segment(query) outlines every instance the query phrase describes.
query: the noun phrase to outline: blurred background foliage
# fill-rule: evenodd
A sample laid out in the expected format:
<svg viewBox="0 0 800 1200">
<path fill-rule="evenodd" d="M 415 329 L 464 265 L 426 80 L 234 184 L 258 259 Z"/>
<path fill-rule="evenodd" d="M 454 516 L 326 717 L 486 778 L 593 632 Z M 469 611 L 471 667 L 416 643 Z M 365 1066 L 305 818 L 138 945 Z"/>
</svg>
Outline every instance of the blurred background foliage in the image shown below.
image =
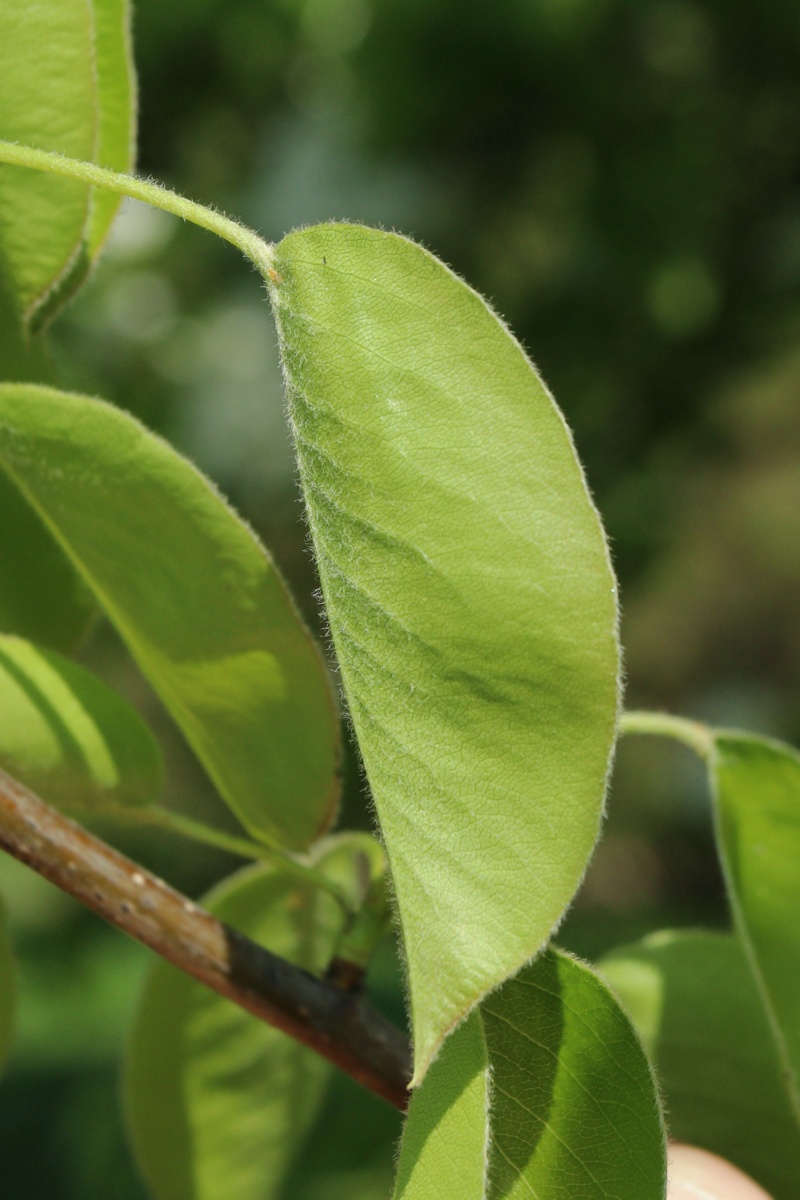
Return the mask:
<svg viewBox="0 0 800 1200">
<path fill-rule="evenodd" d="M 135 38 L 141 89 L 140 171 L 240 217 L 273 240 L 297 224 L 333 218 L 379 223 L 417 237 L 491 299 L 533 356 L 567 416 L 612 540 L 622 590 L 629 706 L 655 706 L 800 741 L 800 12 L 791 0 L 359 0 L 137 0 Z M 94 281 L 47 335 L 62 384 L 110 398 L 164 434 L 216 480 L 271 547 L 310 622 L 319 627 L 315 586 L 284 421 L 274 333 L 258 280 L 227 246 L 160 213 L 127 203 Z M 16 1052 L 0 1089 L 0 1126 L 5 1196 L 126 1200 L 145 1196 L 124 1146 L 115 1103 L 116 1061 L 147 956 L 13 863 L 0 864 L 20 961 L 20 1013 Z M 681 749 L 642 742 L 620 749 L 606 834 L 561 940 L 587 955 L 666 923 L 715 924 L 726 920 L 701 773 Z M 322 1120 L 325 1136 L 287 1185 L 286 1200 L 366 1200 L 387 1195 L 396 1117 L 342 1081 Z M 167 744 L 170 802 L 198 805 L 223 824 L 227 817 L 107 627 L 96 625 L 82 657 L 141 707 Z M 194 895 L 234 865 L 209 851 L 125 837 L 124 847 Z M 388 946 L 372 978 L 377 1001 L 402 1020 L 396 965 Z M 369 825 L 355 760 L 351 757 L 344 820 Z"/>
</svg>

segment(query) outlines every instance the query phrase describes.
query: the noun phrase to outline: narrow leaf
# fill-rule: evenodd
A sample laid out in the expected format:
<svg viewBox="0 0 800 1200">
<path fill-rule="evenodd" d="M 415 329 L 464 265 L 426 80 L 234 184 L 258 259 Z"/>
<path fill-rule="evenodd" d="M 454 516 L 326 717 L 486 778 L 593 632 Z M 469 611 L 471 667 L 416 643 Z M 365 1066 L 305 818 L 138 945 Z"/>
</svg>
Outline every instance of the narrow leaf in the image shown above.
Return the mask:
<svg viewBox="0 0 800 1200">
<path fill-rule="evenodd" d="M 617 706 L 616 600 L 605 540 L 562 416 L 519 345 L 484 301 L 431 255 L 402 237 L 353 225 L 313 227 L 288 236 L 277 248 L 271 284 L 301 474 L 327 611 L 346 694 L 391 863 L 408 965 L 418 1083 L 445 1035 L 479 999 L 540 949 L 575 892 L 597 835 Z"/>
<path fill-rule="evenodd" d="M 747 948 L 790 1079 L 796 1110 L 800 1113 L 800 903 L 800 754 L 778 742 L 746 735 L 717 733 L 709 766 L 716 804 L 718 841 L 737 929 Z"/>
<path fill-rule="evenodd" d="M 0 767 L 58 807 L 89 812 L 117 805 L 142 805 L 155 801 L 160 790 L 162 770 L 159 749 L 151 733 L 136 712 L 92 674 L 59 655 L 17 638 L 0 635 Z"/>
<path fill-rule="evenodd" d="M 664 1094 L 672 1138 L 703 1147 L 729 1159 L 758 1181 L 778 1200 L 796 1200 L 800 1183 L 800 1131 L 785 1088 L 778 1055 L 746 957 L 739 943 L 731 935 L 693 932 L 659 933 L 636 945 L 615 951 L 602 963 L 602 971 L 627 1006 L 651 1054 Z"/>
<path fill-rule="evenodd" d="M 333 1069 L 324 1059 L 168 966 L 160 963 L 149 979 L 139 1005 L 125 1067 L 125 1097 L 135 1154 L 157 1200 L 272 1200 L 276 1195 L 315 1117 Z M 274 952 L 311 971 L 321 972 L 329 961 L 344 923 L 342 910 L 329 894 L 276 867 L 256 867 L 242 871 L 215 889 L 203 902 L 211 911 Z M 330 840 L 315 859 L 316 867 L 350 890 L 361 887 L 366 841 L 364 834 Z"/>
<path fill-rule="evenodd" d="M 663 1200 L 665 1185 L 664 1132 L 654 1080 L 638 1038 L 613 996 L 591 970 L 563 953 L 550 950 L 487 999 L 445 1043 L 421 1088 L 413 1095 L 400 1153 L 394 1200 L 431 1200 L 450 1196 L 465 1200 L 596 1198 L 600 1200 Z"/>
<path fill-rule="evenodd" d="M 16 986 L 15 988 L 15 968 L 12 945 L 7 927 L 4 906 L 0 900 L 0 1068 L 4 1065 L 10 1049 L 13 1036 Z"/>
<path fill-rule="evenodd" d="M 41 0 L 33 5 L 25 0 L 8 0 L 0 6 L 0 137 L 83 160 L 104 162 L 123 171 L 132 165 L 133 74 L 128 51 L 128 11 L 120 0 Z M 18 317 L 35 329 L 79 286 L 112 221 L 119 199 L 103 197 L 95 207 L 90 187 L 37 172 L 0 167 L 0 268 L 15 298 Z"/>
<path fill-rule="evenodd" d="M 324 665 L 262 545 L 193 466 L 133 419 L 103 402 L 37 387 L 0 385 L 0 465 L 30 502 L 91 587 L 234 812 L 256 837 L 298 849 L 309 845 L 332 821 L 337 802 L 338 721 Z"/>
</svg>

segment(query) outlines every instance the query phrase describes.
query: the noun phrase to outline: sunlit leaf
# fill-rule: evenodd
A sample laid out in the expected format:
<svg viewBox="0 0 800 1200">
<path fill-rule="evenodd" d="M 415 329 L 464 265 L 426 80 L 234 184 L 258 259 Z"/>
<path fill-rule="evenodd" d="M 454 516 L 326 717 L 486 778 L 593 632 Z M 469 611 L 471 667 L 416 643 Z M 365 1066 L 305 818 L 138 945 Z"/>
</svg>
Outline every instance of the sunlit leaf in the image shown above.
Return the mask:
<svg viewBox="0 0 800 1200">
<path fill-rule="evenodd" d="M 597 835 L 617 705 L 616 599 L 605 539 L 562 417 L 522 349 L 482 299 L 432 256 L 401 237 L 353 225 L 313 227 L 288 236 L 277 248 L 271 288 L 306 501 L 328 616 L 348 701 L 391 863 L 407 957 L 418 1083 L 446 1033 L 482 995 L 516 970 L 542 946 L 576 889 Z"/>
<path fill-rule="evenodd" d="M 59 655 L 17 638 L 0 635 L 0 766 L 52 804 L 74 810 L 97 810 L 113 805 L 141 805 L 156 801 L 161 785 L 161 760 L 155 739 L 136 712 L 92 674 Z"/>
<path fill-rule="evenodd" d="M 10 1048 L 13 1035 L 15 1000 L 15 970 L 13 952 L 6 922 L 4 906 L 0 900 L 0 1068 L 4 1064 Z"/>
<path fill-rule="evenodd" d="M 720 850 L 737 928 L 748 949 L 792 1083 L 796 1108 L 800 1112 L 800 754 L 778 742 L 754 736 L 722 733 L 715 736 L 714 749 L 709 765 L 716 804 Z"/>
<path fill-rule="evenodd" d="M 419 1090 L 413 1094 L 400 1154 L 394 1200 L 435 1200 L 457 1196 L 459 1200 L 523 1200 L 561 1200 L 583 1197 L 610 1200 L 663 1200 L 665 1181 L 664 1131 L 654 1080 L 638 1038 L 613 996 L 593 972 L 566 955 L 550 950 L 487 999 L 446 1042 Z"/>
<path fill-rule="evenodd" d="M 262 545 L 193 466 L 130 417 L 100 401 L 31 386 L 0 385 L 0 466 L 23 492 L 93 590 L 232 809 L 255 836 L 299 849 L 323 833 L 334 815 L 338 793 L 338 721 L 324 664 Z"/>
<path fill-rule="evenodd" d="M 613 952 L 600 968 L 627 1006 L 652 1056 L 665 1097 L 671 1137 L 703 1147 L 729 1159 L 761 1183 L 778 1200 L 796 1200 L 800 1183 L 800 1128 L 791 1107 L 773 1038 L 743 949 L 731 935 L 683 931 L 655 934 L 639 944 Z"/>
<path fill-rule="evenodd" d="M 130 0 L 93 0 L 98 122 L 95 161 L 100 165 L 123 173 L 133 171 L 135 153 L 136 113 L 136 83 L 130 41 Z M 89 235 L 89 254 L 95 258 L 109 230 L 120 203 L 120 196 L 96 188 L 92 193 L 92 214 Z"/>
<path fill-rule="evenodd" d="M 0 7 L 0 138 L 123 169 L 132 166 L 133 73 L 128 52 L 128 12 L 121 0 L 36 0 L 6 0 Z M 43 173 L 8 166 L 0 168 L 0 270 L 15 297 L 18 316 L 34 328 L 40 324 L 79 286 L 111 222 L 118 203 L 117 197 L 95 198 L 87 186 Z"/>
<path fill-rule="evenodd" d="M 332 1072 L 331 1066 L 317 1055 L 163 963 L 156 966 L 140 1002 L 127 1055 L 125 1089 L 129 1124 L 136 1156 L 157 1200 L 271 1200 L 276 1197 L 317 1113 Z M 324 891 L 275 866 L 247 868 L 215 889 L 203 903 L 217 916 L 297 965 L 318 973 L 328 964 L 343 926 L 342 908 Z M 364 886 L 364 864 L 373 861 L 369 838 L 356 834 L 329 840 L 314 861 L 317 868 L 351 892 Z"/>
</svg>

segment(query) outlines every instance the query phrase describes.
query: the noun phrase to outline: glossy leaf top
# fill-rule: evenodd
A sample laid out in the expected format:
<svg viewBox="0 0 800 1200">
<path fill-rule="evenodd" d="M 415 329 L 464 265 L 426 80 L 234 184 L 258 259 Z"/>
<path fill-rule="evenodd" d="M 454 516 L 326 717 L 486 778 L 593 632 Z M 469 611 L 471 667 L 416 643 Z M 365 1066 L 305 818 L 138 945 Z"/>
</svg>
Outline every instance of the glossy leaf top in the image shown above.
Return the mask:
<svg viewBox="0 0 800 1200">
<path fill-rule="evenodd" d="M 734 733 L 717 734 L 709 766 L 716 804 L 719 846 L 737 928 L 745 943 L 775 1031 L 787 1071 L 791 1077 L 796 1109 L 800 1117 L 800 754 L 789 747 L 769 739 Z"/>
<path fill-rule="evenodd" d="M 334 816 L 338 794 L 338 720 L 324 664 L 262 545 L 192 465 L 130 417 L 100 401 L 32 386 L 0 385 L 0 465 L 36 510 L 96 595 L 234 812 L 257 838 L 300 849 L 322 834 Z"/>
<path fill-rule="evenodd" d="M 615 951 L 602 963 L 602 971 L 624 1002 L 650 1052 L 663 1090 L 672 1138 L 704 1147 L 732 1161 L 764 1186 L 778 1200 L 796 1200 L 800 1183 L 800 1128 L 792 1107 L 771 1030 L 744 951 L 731 935 L 679 931 L 656 934 L 638 944 Z"/>
<path fill-rule="evenodd" d="M 157 1200 L 274 1200 L 308 1132 L 333 1069 L 324 1059 L 164 963 L 152 972 L 139 1004 L 127 1057 L 125 1087 L 129 1123 L 136 1155 Z M 203 904 L 220 918 L 296 965 L 321 974 L 332 956 L 344 919 L 341 907 L 327 893 L 278 867 L 247 867 L 210 893 Z M 315 867 L 352 894 L 368 880 L 373 851 L 365 834 L 332 839 L 314 856 Z"/>
<path fill-rule="evenodd" d="M 6 921 L 4 905 L 0 899 L 0 1069 L 4 1064 L 12 1043 L 14 1024 L 15 1000 L 16 991 L 15 982 L 15 967 L 12 947 Z"/>
<path fill-rule="evenodd" d="M 127 172 L 133 165 L 134 84 L 129 45 L 129 20 L 127 0 L 6 0 L 0 7 L 0 137 Z M 0 171 L 0 270 L 15 299 L 19 317 L 30 326 L 40 325 L 80 284 L 107 233 L 119 202 L 116 196 L 94 194 L 88 186 L 34 171 L 3 167 Z"/>
<path fill-rule="evenodd" d="M 0 766 L 51 804 L 73 810 L 97 810 L 116 805 L 140 805 L 155 802 L 161 787 L 161 759 L 155 739 L 136 712 L 92 674 L 59 655 L 17 638 L 0 635 Z"/>
<path fill-rule="evenodd" d="M 550 950 L 489 998 L 447 1040 L 421 1088 L 413 1095 L 401 1148 L 394 1200 L 437 1200 L 440 1196 L 462 1200 L 562 1200 L 582 1197 L 603 1200 L 663 1200 L 665 1185 L 664 1133 L 654 1079 L 637 1036 L 613 996 L 592 971 L 562 953 Z"/>
<path fill-rule="evenodd" d="M 271 284 L 300 469 L 328 617 L 350 709 L 389 855 L 407 958 L 416 1061 L 418 1083 L 447 1033 L 481 997 L 541 949 L 580 881 L 597 834 L 617 707 L 616 596 L 605 540 L 563 418 L 520 346 L 482 299 L 431 255 L 403 237 L 357 226 L 333 225 L 300 230 L 277 245 Z"/>
</svg>

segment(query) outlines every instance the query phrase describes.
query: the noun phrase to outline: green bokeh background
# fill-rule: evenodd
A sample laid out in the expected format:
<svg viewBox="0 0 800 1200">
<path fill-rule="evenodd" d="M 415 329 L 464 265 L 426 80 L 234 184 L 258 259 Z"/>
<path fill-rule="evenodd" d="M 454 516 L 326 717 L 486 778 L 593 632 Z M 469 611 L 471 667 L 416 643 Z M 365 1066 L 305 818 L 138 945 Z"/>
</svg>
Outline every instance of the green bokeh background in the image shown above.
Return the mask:
<svg viewBox="0 0 800 1200">
<path fill-rule="evenodd" d="M 610 534 L 621 585 L 629 705 L 667 708 L 800 741 L 800 11 L 793 0 L 429 0 L 139 0 L 134 34 L 141 89 L 140 171 L 242 218 L 273 240 L 300 223 L 340 217 L 400 229 L 424 242 L 492 300 L 531 353 L 566 414 Z M 47 335 L 64 386 L 106 396 L 166 435 L 215 479 L 269 543 L 311 623 L 318 625 L 315 585 L 285 428 L 274 332 L 259 279 L 228 245 L 161 214 L 127 203 L 108 252 L 90 285 Z M 0 867 L 20 960 L 19 1037 L 0 1094 L 4 1197 L 139 1200 L 146 1195 L 125 1148 L 115 1102 L 116 1072 L 125 1026 L 148 956 L 12 863 Z M 702 774 L 684 750 L 643 741 L 620 749 L 607 831 L 561 940 L 587 955 L 664 924 L 724 923 L 724 902 L 713 856 Z M 329 1111 L 318 1161 L 300 1168 L 284 1200 L 357 1197 L 356 1169 L 364 1143 L 377 1190 L 390 1167 L 394 1117 L 343 1084 Z M 227 819 L 149 692 L 106 627 L 98 623 L 80 655 L 152 720 L 167 749 L 170 802 Z M 127 840 L 124 847 L 195 895 L 234 863 L 173 841 Z M 381 1003 L 403 1018 L 389 949 L 374 977 Z M 351 760 L 345 814 L 348 822 L 369 823 L 356 767 Z"/>
</svg>

